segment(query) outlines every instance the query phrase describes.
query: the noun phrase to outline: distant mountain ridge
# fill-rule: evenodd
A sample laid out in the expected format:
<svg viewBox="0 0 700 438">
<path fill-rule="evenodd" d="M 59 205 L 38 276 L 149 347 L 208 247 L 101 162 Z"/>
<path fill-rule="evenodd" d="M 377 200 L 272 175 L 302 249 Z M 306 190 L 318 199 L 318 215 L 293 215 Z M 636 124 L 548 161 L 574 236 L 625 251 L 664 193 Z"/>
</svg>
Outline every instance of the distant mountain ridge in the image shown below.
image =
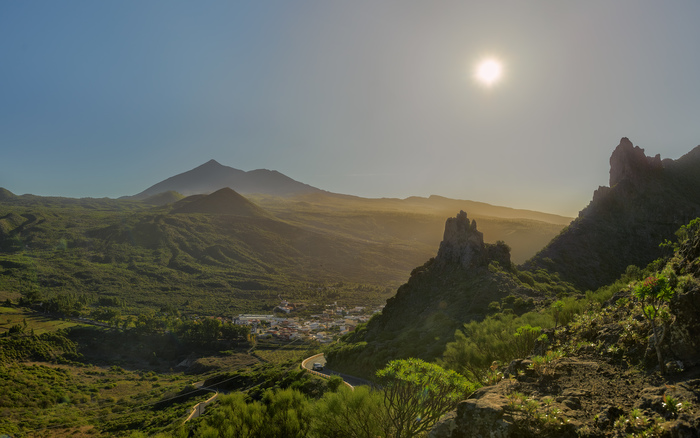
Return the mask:
<svg viewBox="0 0 700 438">
<path fill-rule="evenodd" d="M 241 194 L 251 194 L 255 193 L 279 196 L 290 196 L 303 194 L 324 192 L 322 190 L 294 180 L 278 172 L 265 169 L 260 169 L 249 171 L 245 171 L 222 165 L 213 159 L 193 169 L 174 176 L 160 182 L 135 195 L 124 197 L 128 199 L 142 200 L 164 192 L 173 191 L 186 196 L 201 194 L 210 194 L 220 189 L 228 187 Z"/>
</svg>

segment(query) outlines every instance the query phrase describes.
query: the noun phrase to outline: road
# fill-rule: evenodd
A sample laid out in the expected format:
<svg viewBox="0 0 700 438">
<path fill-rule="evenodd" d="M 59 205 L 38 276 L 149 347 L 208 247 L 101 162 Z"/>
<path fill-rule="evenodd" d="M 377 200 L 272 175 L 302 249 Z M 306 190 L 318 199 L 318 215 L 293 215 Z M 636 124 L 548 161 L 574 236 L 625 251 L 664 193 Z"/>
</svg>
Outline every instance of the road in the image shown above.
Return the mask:
<svg viewBox="0 0 700 438">
<path fill-rule="evenodd" d="M 311 371 L 314 363 L 319 363 L 323 366 L 323 370 L 318 372 L 318 373 L 328 377 L 335 375 L 339 375 L 342 379 L 353 387 L 361 385 L 372 385 L 372 383 L 366 380 L 357 377 L 344 374 L 334 371 L 326 367 L 326 361 L 325 356 L 322 354 L 310 360 L 307 360 L 303 362 L 304 367 Z"/>
</svg>

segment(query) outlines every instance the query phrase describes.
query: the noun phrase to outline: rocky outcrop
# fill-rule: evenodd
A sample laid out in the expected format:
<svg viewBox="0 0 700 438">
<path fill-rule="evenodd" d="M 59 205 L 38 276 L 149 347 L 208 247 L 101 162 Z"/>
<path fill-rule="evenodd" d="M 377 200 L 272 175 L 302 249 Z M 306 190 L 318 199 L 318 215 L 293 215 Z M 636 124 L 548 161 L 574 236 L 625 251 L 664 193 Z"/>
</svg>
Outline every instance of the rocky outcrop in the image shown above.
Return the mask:
<svg viewBox="0 0 700 438">
<path fill-rule="evenodd" d="M 489 388 L 482 388 L 473 395 L 470 399 L 460 402 L 456 410 L 441 420 L 432 430 L 428 436 L 430 438 L 455 438 L 482 437 L 505 438 L 514 436 L 515 429 L 512 418 L 507 411 L 509 403 L 507 397 Z"/>
<path fill-rule="evenodd" d="M 483 233 L 477 230 L 477 225 L 475 220 L 470 221 L 466 212 L 460 211 L 456 217 L 447 219 L 443 237 L 435 261 L 438 266 L 458 265 L 465 269 L 487 266 L 490 261 L 496 261 L 503 266 L 510 266 L 510 249 L 502 242 L 495 244 L 484 244 Z"/>
<path fill-rule="evenodd" d="M 482 233 L 477 230 L 477 225 L 475 220 L 470 222 L 466 212 L 460 211 L 456 217 L 447 219 L 444 232 L 443 239 L 440 245 L 436 258 L 436 262 L 441 265 L 454 264 L 458 264 L 467 269 L 471 267 L 483 265 L 485 258 L 485 246 Z"/>
<path fill-rule="evenodd" d="M 624 180 L 636 181 L 649 175 L 663 170 L 662 162 L 659 154 L 654 157 L 646 157 L 644 149 L 637 146 L 633 146 L 632 142 L 624 136 L 617 147 L 613 152 L 610 158 L 610 176 L 609 185 L 613 187 Z"/>
</svg>

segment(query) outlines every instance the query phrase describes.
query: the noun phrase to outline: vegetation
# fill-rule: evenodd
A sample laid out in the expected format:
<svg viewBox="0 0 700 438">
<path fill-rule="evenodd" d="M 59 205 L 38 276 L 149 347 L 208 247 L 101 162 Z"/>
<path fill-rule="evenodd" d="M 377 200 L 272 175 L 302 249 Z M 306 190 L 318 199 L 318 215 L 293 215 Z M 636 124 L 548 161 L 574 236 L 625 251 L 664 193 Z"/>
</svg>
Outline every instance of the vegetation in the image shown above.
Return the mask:
<svg viewBox="0 0 700 438">
<path fill-rule="evenodd" d="M 147 208 L 140 204 L 105 200 L 66 201 L 26 198 L 0 218 L 0 394 L 0 432 L 14 436 L 33 435 L 203 437 L 423 437 L 438 419 L 481 385 L 509 385 L 509 413 L 521 436 L 567 436 L 573 432 L 559 401 L 548 395 L 566 357 L 584 355 L 630 371 L 629 380 L 659 379 L 655 366 L 664 371 L 664 336 L 673 321 L 668 306 L 673 297 L 699 288 L 700 219 L 678 230 L 673 255 L 642 268 L 632 266 L 613 284 L 583 293 L 547 269 L 524 270 L 495 259 L 471 271 L 430 260 L 412 271 L 410 279 L 388 302 L 385 311 L 326 349 L 326 357 L 333 364 L 373 379 L 379 386 L 348 389 L 337 379 L 322 380 L 298 368 L 300 360 L 318 352 L 318 343 L 255 343 L 247 329 L 210 316 L 271 309 L 280 296 L 307 300 L 307 313 L 322 308 L 316 305 L 335 299 L 358 304 L 380 301 L 392 293 L 388 280 L 410 257 L 364 271 L 361 264 L 401 252 L 381 245 L 360 250 L 360 262 L 344 272 L 339 269 L 357 249 L 357 236 L 374 233 L 372 225 L 354 235 L 352 223 L 375 220 L 385 226 L 402 215 L 361 213 L 355 219 L 343 219 L 333 238 L 313 233 L 331 225 L 328 212 L 321 214 L 312 203 L 287 212 L 284 222 L 268 216 L 254 220 L 199 214 L 172 214 L 167 207 Z M 670 385 L 663 398 L 644 411 L 620 410 L 605 428 L 633 436 L 660 434 L 665 424 L 698 411 Z M 200 417 L 184 422 L 193 407 L 218 394 Z M 323 268 L 314 264 L 337 251 L 340 257 Z M 646 355 L 649 335 L 653 338 L 657 357 Z M 542 394 L 521 392 L 531 380 Z M 189 368 L 174 368 L 184 358 L 188 358 Z M 316 218 L 302 228 L 302 218 Z"/>
<path fill-rule="evenodd" d="M 436 365 L 417 360 L 400 360 L 391 363 L 388 367 L 378 372 L 378 377 L 383 386 L 382 390 L 363 387 L 351 390 L 343 386 L 327 387 L 321 397 L 313 397 L 294 387 L 266 389 L 259 397 L 252 395 L 246 396 L 240 392 L 222 396 L 211 414 L 195 422 L 192 430 L 196 436 L 217 437 L 354 437 L 373 438 L 378 436 L 399 438 L 422 436 L 445 413 L 464 397 L 471 388 L 465 379 L 453 372 L 446 371 Z"/>
<path fill-rule="evenodd" d="M 457 403 L 466 397 L 475 388 L 463 376 L 451 371 L 446 371 L 437 365 L 428 363 L 417 359 L 391 361 L 384 369 L 377 372 L 378 381 L 383 386 L 384 403 L 389 419 L 394 431 L 392 435 L 396 438 L 408 438 L 418 436 L 428 431 L 440 418 L 443 414 L 455 407 Z"/>
<path fill-rule="evenodd" d="M 634 291 L 635 296 L 641 301 L 642 307 L 642 312 L 651 324 L 652 330 L 652 334 L 657 357 L 662 373 L 665 373 L 665 363 L 662 356 L 661 345 L 665 336 L 666 328 L 662 329 L 657 326 L 658 320 L 662 318 L 662 306 L 670 301 L 675 291 L 669 280 L 664 275 L 647 277 L 643 282 L 635 286 Z M 666 320 L 669 315 L 666 313 Z M 658 333 L 660 329 L 663 333 Z"/>
<path fill-rule="evenodd" d="M 494 363 L 507 363 L 516 358 L 526 357 L 535 346 L 535 341 L 541 336 L 541 328 L 554 326 L 551 316 L 545 313 L 530 312 L 519 317 L 511 314 L 500 314 L 489 316 L 481 322 L 473 321 L 464 325 L 463 330 L 458 330 L 455 334 L 455 341 L 448 343 L 441 362 L 446 368 L 454 370 L 480 384 L 487 382 Z"/>
<path fill-rule="evenodd" d="M 21 291 L 25 301 L 41 305 L 41 311 L 70 316 L 86 316 L 104 300 L 111 300 L 111 306 L 122 315 L 137 314 L 146 309 L 172 306 L 185 313 L 216 315 L 227 313 L 269 312 L 278 304 L 280 296 L 288 301 L 321 304 L 339 301 L 347 305 L 380 305 L 390 296 L 413 268 L 432 255 L 440 239 L 445 217 L 441 210 L 429 205 L 420 207 L 420 211 L 387 200 L 383 203 L 345 200 L 339 204 L 335 198 L 293 200 L 265 197 L 255 199 L 273 214 L 258 209 L 250 215 L 187 213 L 177 213 L 179 203 L 160 206 L 125 200 L 49 198 L 26 195 L 5 197 L 0 205 L 0 291 Z M 564 224 L 520 219 L 488 219 L 483 225 L 494 223 L 491 239 L 496 240 L 505 235 L 517 236 L 520 241 L 512 245 L 531 254 Z M 542 215 L 545 220 L 566 220 Z"/>
</svg>

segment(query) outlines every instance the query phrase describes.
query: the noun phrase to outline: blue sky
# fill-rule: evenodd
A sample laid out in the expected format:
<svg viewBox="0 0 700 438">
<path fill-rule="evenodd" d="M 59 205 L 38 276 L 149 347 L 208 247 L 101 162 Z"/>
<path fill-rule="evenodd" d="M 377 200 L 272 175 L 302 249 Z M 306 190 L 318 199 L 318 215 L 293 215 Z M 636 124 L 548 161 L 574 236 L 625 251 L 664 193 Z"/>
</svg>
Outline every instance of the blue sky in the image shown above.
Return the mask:
<svg viewBox="0 0 700 438">
<path fill-rule="evenodd" d="M 0 2 L 0 185 L 15 193 L 77 197 L 115 197 L 134 194 L 162 180 L 213 159 L 240 170 L 273 169 L 305 183 L 334 192 L 370 197 L 444 196 L 572 215 L 586 206 L 597 186 L 608 184 L 609 156 L 624 135 L 651 154 L 676 159 L 700 143 L 700 25 L 699 1 L 493 1 L 276 1 L 250 2 L 118 1 L 68 1 Z M 477 62 L 490 55 L 502 60 L 503 78 L 489 88 L 472 78 Z"/>
</svg>

